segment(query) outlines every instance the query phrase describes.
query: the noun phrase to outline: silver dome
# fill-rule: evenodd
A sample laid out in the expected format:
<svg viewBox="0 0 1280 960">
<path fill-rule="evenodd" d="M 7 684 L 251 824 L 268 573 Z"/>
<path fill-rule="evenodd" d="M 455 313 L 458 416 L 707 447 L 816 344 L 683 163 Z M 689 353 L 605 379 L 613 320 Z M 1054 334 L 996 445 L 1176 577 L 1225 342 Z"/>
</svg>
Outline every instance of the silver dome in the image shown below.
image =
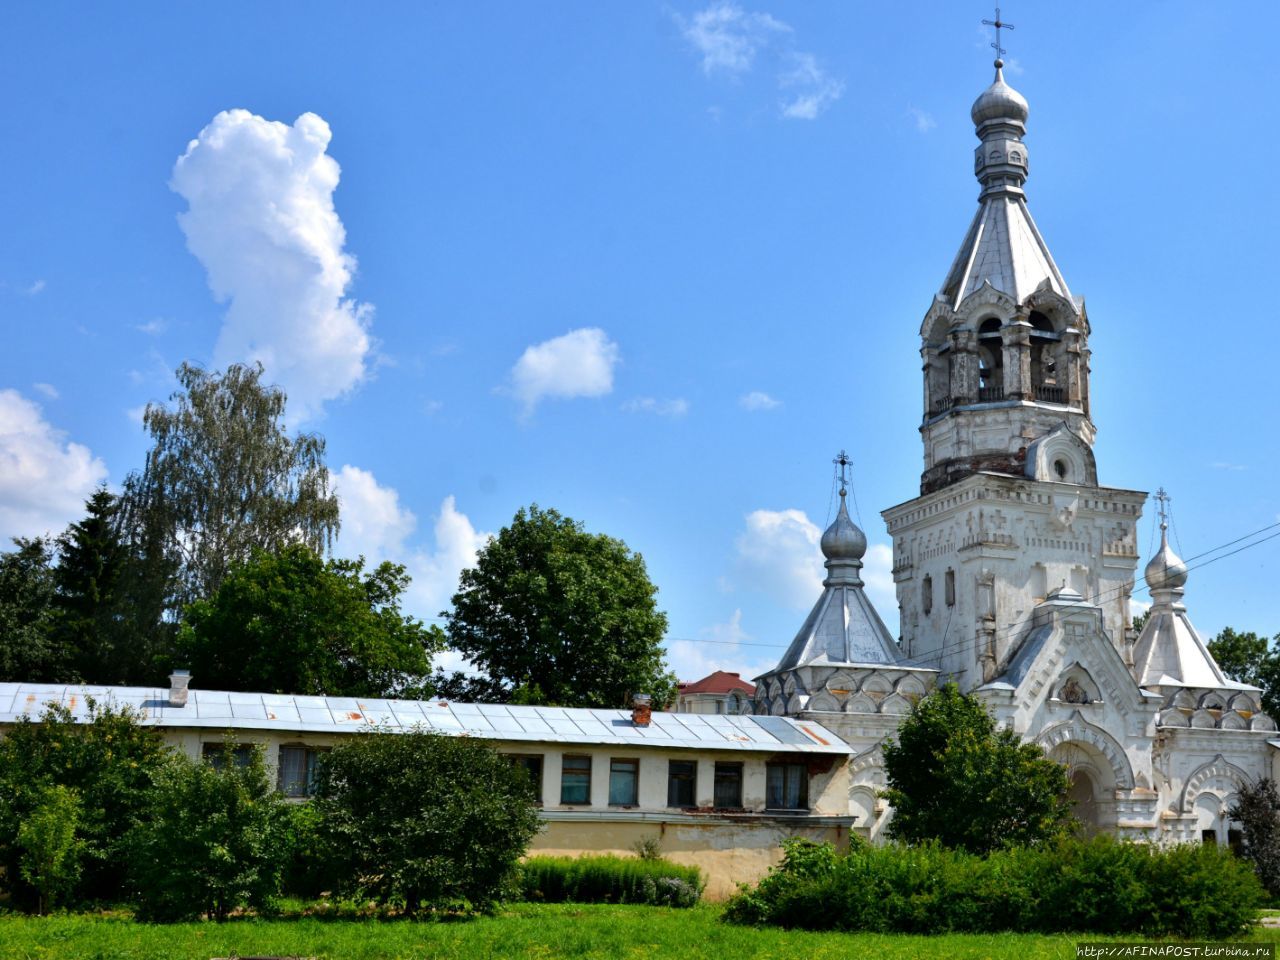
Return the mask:
<svg viewBox="0 0 1280 960">
<path fill-rule="evenodd" d="M 1186 565 L 1173 551 L 1168 544 L 1167 531 L 1162 523 L 1162 540 L 1160 549 L 1145 568 L 1144 577 L 1150 590 L 1182 589 L 1188 580 L 1188 571 Z"/>
<path fill-rule="evenodd" d="M 820 543 L 823 554 L 829 560 L 861 560 L 867 549 L 866 535 L 852 521 L 847 512 L 845 501 L 845 493 L 842 489 L 840 493 L 840 506 L 836 519 L 824 533 Z"/>
<path fill-rule="evenodd" d="M 1027 100 L 1004 81 L 1001 66 L 997 66 L 994 83 L 982 93 L 973 104 L 971 111 L 972 120 L 976 127 L 980 127 L 986 122 L 999 119 L 1012 120 L 1025 124 L 1029 114 L 1029 106 Z"/>
</svg>

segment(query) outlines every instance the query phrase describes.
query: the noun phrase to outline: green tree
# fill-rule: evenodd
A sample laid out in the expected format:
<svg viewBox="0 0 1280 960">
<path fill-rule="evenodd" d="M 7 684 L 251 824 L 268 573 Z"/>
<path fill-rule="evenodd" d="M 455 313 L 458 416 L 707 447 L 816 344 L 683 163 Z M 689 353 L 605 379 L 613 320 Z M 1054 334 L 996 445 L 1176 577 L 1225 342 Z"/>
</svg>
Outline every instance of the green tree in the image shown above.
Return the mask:
<svg viewBox="0 0 1280 960">
<path fill-rule="evenodd" d="M 44 539 L 15 539 L 16 550 L 0 554 L 0 681 L 56 682 L 69 679 L 68 655 L 54 634 L 54 602 L 55 581 L 50 542 Z"/>
<path fill-rule="evenodd" d="M 76 791 L 61 785 L 43 786 L 37 794 L 34 807 L 18 826 L 17 845 L 22 851 L 19 863 L 22 878 L 38 891 L 38 910 L 42 915 L 61 902 L 64 896 L 72 891 L 80 874 L 80 862 L 84 844 L 76 835 L 81 816 L 81 805 Z"/>
<path fill-rule="evenodd" d="M 673 700 L 676 680 L 666 667 L 661 644 L 667 625 L 666 615 L 656 607 L 657 588 L 650 582 L 642 557 L 615 538 L 585 532 L 580 523 L 536 504 L 517 512 L 511 524 L 481 549 L 475 567 L 463 571 L 451 612 L 445 613 L 449 643 L 506 688 L 517 702 L 596 707 L 618 707 L 633 693 L 651 693 L 656 704 Z"/>
<path fill-rule="evenodd" d="M 1011 729 L 996 729 L 995 721 L 978 698 L 963 694 L 950 682 L 921 700 L 898 729 L 897 740 L 883 746 L 888 789 L 885 795 L 894 808 L 889 835 L 912 844 L 934 839 L 946 845 L 981 854 L 1006 845 L 1033 844 L 1062 835 L 1073 822 L 1065 767 L 1047 758 L 1039 746 L 1022 742 Z"/>
<path fill-rule="evenodd" d="M 320 833 L 340 892 L 402 906 L 409 915 L 432 909 L 485 909 L 502 895 L 518 861 L 539 827 L 539 818 L 524 773 L 481 741 L 417 731 L 400 734 L 372 733 L 348 739 L 325 757 L 320 766 L 315 800 L 321 819 Z"/>
<path fill-rule="evenodd" d="M 1243 838 L 1241 855 L 1251 862 L 1260 881 L 1272 897 L 1280 896 L 1280 794 L 1273 779 L 1265 778 L 1241 789 L 1234 804 L 1228 811 L 1229 819 L 1241 822 Z"/>
<path fill-rule="evenodd" d="M 443 645 L 443 633 L 401 613 L 399 602 L 410 581 L 403 567 L 386 562 L 366 574 L 362 560 L 331 559 L 327 562 L 306 545 L 292 544 L 274 553 L 259 552 L 231 571 L 211 597 L 188 606 L 178 638 L 178 654 L 204 686 L 219 689 L 373 697 L 393 695 L 405 687 L 422 681 L 430 670 L 431 655 Z"/>
<path fill-rule="evenodd" d="M 141 918 L 169 922 L 194 919 L 202 914 L 220 922 L 238 907 L 264 908 L 278 893 L 286 859 L 282 849 L 287 817 L 286 802 L 272 787 L 266 773 L 261 746 L 237 755 L 230 739 L 216 762 L 196 761 L 176 753 L 155 775 L 144 816 L 129 838 L 131 875 L 139 900 Z"/>
<path fill-rule="evenodd" d="M 281 389 L 261 384 L 262 366 L 231 365 L 222 376 L 185 363 L 176 372 L 183 391 L 172 394 L 173 408 L 149 403 L 143 421 L 153 441 L 144 470 L 127 478 L 122 498 L 126 524 L 136 547 L 159 546 L 177 574 L 171 600 L 174 613 L 197 599 L 213 595 L 232 566 L 249 560 L 255 549 L 274 551 L 298 541 L 318 551 L 330 545 L 338 527 L 338 501 L 330 491 L 323 438 L 315 434 L 287 435 L 283 421 L 287 396 Z"/>
<path fill-rule="evenodd" d="M 0 740 L 0 882 L 18 902 L 34 902 L 37 892 L 22 878 L 19 833 L 22 824 L 39 806 L 45 789 L 55 786 L 67 787 L 79 797 L 81 809 L 75 835 L 82 842 L 83 870 L 73 895 L 80 900 L 113 900 L 122 890 L 119 864 L 124 860 L 124 838 L 140 814 L 153 774 L 169 753 L 155 727 L 141 726 L 133 710 L 100 705 L 90 700 L 79 723 L 67 708 L 49 704 L 38 721 L 22 718 Z"/>
</svg>

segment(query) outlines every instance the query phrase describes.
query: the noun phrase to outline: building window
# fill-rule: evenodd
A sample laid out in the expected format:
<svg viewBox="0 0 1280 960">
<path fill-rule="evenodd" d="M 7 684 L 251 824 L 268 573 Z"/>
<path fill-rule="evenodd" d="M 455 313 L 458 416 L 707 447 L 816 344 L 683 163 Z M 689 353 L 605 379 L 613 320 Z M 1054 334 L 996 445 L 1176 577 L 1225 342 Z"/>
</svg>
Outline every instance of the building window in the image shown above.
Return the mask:
<svg viewBox="0 0 1280 960">
<path fill-rule="evenodd" d="M 724 702 L 721 700 L 714 701 L 715 711 L 713 711 L 717 714 L 724 714 Z"/>
<path fill-rule="evenodd" d="M 955 602 L 955 575 L 954 570 L 947 570 L 945 573 L 945 584 L 944 588 L 945 602 L 947 606 L 954 606 Z"/>
<path fill-rule="evenodd" d="M 513 766 L 523 770 L 527 776 L 533 798 L 538 805 L 542 805 L 542 783 L 543 755 L 515 754 L 507 754 L 507 759 Z"/>
<path fill-rule="evenodd" d="M 931 576 L 926 575 L 923 579 L 922 584 L 922 609 L 925 615 L 931 614 L 933 599 L 933 585 Z"/>
<path fill-rule="evenodd" d="M 562 763 L 561 804 L 570 805 L 590 805 L 591 769 L 592 759 L 588 756 L 564 756 Z"/>
<path fill-rule="evenodd" d="M 1217 834 L 1215 830 L 1211 829 L 1204 829 L 1201 831 L 1202 839 L 1202 843 L 1209 845 L 1217 845 Z"/>
<path fill-rule="evenodd" d="M 672 807 L 679 807 L 688 808 L 696 806 L 696 761 L 678 760 L 669 761 L 668 792 L 667 806 Z"/>
<path fill-rule="evenodd" d="M 638 806 L 638 760 L 613 758 L 610 762 L 609 804 L 616 806 Z"/>
<path fill-rule="evenodd" d="M 301 746 L 281 746 L 278 753 L 277 784 L 278 790 L 287 797 L 298 798 L 310 797 L 314 792 L 320 757 L 330 749 Z"/>
<path fill-rule="evenodd" d="M 713 805 L 717 808 L 730 809 L 740 809 L 742 805 L 743 765 L 739 762 L 715 762 L 715 768 Z"/>
<path fill-rule="evenodd" d="M 222 770 L 225 764 L 226 746 L 223 742 L 204 742 L 202 746 L 202 759 L 217 769 Z M 237 744 L 232 747 L 233 762 L 237 768 L 245 768 L 251 763 L 254 747 L 248 744 Z"/>
<path fill-rule="evenodd" d="M 766 807 L 770 809 L 787 810 L 802 810 L 808 808 L 808 773 L 804 763 L 767 763 L 766 768 Z"/>
</svg>

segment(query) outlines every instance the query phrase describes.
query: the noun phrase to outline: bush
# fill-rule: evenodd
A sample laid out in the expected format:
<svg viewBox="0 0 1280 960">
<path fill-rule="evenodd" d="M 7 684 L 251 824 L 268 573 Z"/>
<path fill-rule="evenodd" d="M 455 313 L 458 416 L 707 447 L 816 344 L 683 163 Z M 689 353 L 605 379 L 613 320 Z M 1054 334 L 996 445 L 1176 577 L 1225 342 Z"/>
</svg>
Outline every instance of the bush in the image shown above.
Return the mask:
<svg viewBox="0 0 1280 960">
<path fill-rule="evenodd" d="M 1243 835 L 1242 856 L 1252 863 L 1260 881 L 1273 898 L 1280 897 L 1280 794 L 1273 779 L 1265 778 L 1255 784 L 1242 787 L 1235 803 L 1228 811 L 1229 818 L 1241 822 Z"/>
<path fill-rule="evenodd" d="M 729 903 L 725 916 L 731 922 L 826 930 L 908 933 L 1075 932 L 1219 939 L 1241 933 L 1255 917 L 1263 892 L 1248 866 L 1220 847 L 1195 845 L 1161 848 L 1100 837 L 1087 841 L 1063 839 L 1053 844 L 1002 849 L 984 857 L 930 843 L 914 846 L 871 846 L 856 840 L 847 853 L 837 853 L 830 845 L 787 840 L 783 862 L 754 888 L 743 888 Z"/>
<path fill-rule="evenodd" d="M 21 877 L 39 892 L 39 912 L 44 913 L 51 909 L 71 891 L 79 877 L 83 842 L 76 839 L 75 833 L 81 817 L 81 807 L 78 795 L 67 787 L 56 785 L 42 788 L 37 797 L 35 807 L 19 825 L 17 844 L 23 851 L 20 861 Z"/>
<path fill-rule="evenodd" d="M 81 854 L 79 878 L 60 891 L 64 903 L 118 899 L 123 889 L 120 864 L 124 859 L 124 839 L 140 815 L 154 773 L 169 754 L 156 728 L 139 726 L 137 715 L 127 707 L 102 706 L 89 700 L 87 722 L 76 723 L 68 709 L 51 703 L 37 722 L 23 718 L 0 739 L 0 885 L 19 905 L 35 905 L 39 892 L 23 875 L 21 863 L 23 852 L 18 836 L 22 823 L 30 818 L 51 786 L 65 786 L 79 797 L 80 811 L 74 834 Z"/>
<path fill-rule="evenodd" d="M 399 734 L 371 733 L 352 738 L 336 748 L 321 761 L 314 802 L 320 815 L 320 842 L 339 895 L 358 896 L 401 907 L 410 915 L 426 910 L 485 910 L 507 892 L 517 863 L 540 824 L 525 774 L 481 741 L 417 731 Z"/>
<path fill-rule="evenodd" d="M 680 865 L 657 857 L 627 858 L 610 855 L 575 857 L 531 857 L 520 865 L 520 881 L 523 900 L 548 902 L 625 903 L 688 907 L 695 905 L 701 897 L 704 881 L 698 868 Z"/>
<path fill-rule="evenodd" d="M 145 819 L 130 836 L 130 859 L 141 919 L 170 922 L 193 919 L 203 914 L 221 922 L 234 910 L 243 907 L 265 908 L 278 893 L 285 858 L 283 851 L 285 803 L 267 779 L 260 746 L 238 756 L 229 740 L 218 762 L 196 761 L 177 755 L 156 774 Z"/>
</svg>

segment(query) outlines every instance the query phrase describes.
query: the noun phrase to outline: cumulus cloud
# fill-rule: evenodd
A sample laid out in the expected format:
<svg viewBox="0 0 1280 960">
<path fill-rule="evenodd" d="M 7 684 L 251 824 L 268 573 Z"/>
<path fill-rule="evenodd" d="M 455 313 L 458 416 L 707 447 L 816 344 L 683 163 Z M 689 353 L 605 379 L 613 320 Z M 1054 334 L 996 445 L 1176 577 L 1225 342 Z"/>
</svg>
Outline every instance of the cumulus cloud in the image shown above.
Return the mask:
<svg viewBox="0 0 1280 960">
<path fill-rule="evenodd" d="M 522 405 L 524 416 L 530 415 L 542 399 L 550 398 L 598 397 L 612 392 L 614 368 L 619 360 L 619 348 L 600 328 L 582 328 L 526 348 L 514 367 L 511 376 L 513 392 Z"/>
<path fill-rule="evenodd" d="M 625 412 L 642 413 L 650 413 L 661 416 L 674 417 L 682 417 L 687 414 L 689 407 L 688 401 L 682 398 L 662 399 L 651 397 L 639 397 L 631 400 L 622 406 Z"/>
<path fill-rule="evenodd" d="M 752 391 L 739 398 L 739 405 L 744 409 L 752 412 L 770 410 L 781 406 L 781 402 L 763 391 Z"/>
<path fill-rule="evenodd" d="M 795 610 L 807 609 L 815 602 L 822 589 L 823 561 L 819 546 L 821 532 L 800 509 L 787 509 L 778 511 L 761 509 L 752 512 L 746 516 L 746 531 L 736 540 L 736 562 L 738 577 L 753 589 L 761 591 Z"/>
<path fill-rule="evenodd" d="M 371 565 L 387 560 L 404 564 L 412 580 L 403 605 L 408 612 L 423 619 L 435 618 L 448 604 L 457 587 L 460 571 L 475 564 L 477 552 L 492 535 L 477 531 L 468 517 L 458 509 L 453 494 L 444 498 L 434 522 L 431 541 L 423 542 L 417 538 L 418 520 L 413 512 L 401 504 L 398 491 L 392 487 L 380 484 L 371 472 L 345 464 L 335 475 L 334 486 L 341 505 L 341 526 L 337 545 L 339 554 L 348 556 L 363 555 Z"/>
<path fill-rule="evenodd" d="M 766 13 L 748 12 L 727 0 L 713 4 L 689 18 L 675 15 L 685 39 L 700 56 L 704 72 L 709 75 L 719 72 L 731 75 L 737 75 L 748 71 L 752 66 L 758 51 L 777 34 L 790 32 L 791 27 Z"/>
<path fill-rule="evenodd" d="M 262 362 L 270 379 L 286 387 L 294 416 L 304 420 L 320 414 L 324 402 L 344 395 L 365 379 L 372 346 L 369 329 L 374 308 L 347 297 L 357 263 L 345 249 L 345 230 L 332 201 L 340 176 L 339 164 L 326 152 L 332 135 L 328 124 L 316 114 L 304 113 L 291 125 L 262 118 L 243 109 L 220 112 L 176 161 L 170 185 L 189 205 L 178 218 L 190 251 L 204 266 L 213 296 L 228 307 L 214 353 L 215 365 L 254 360 Z"/>
<path fill-rule="evenodd" d="M 736 609 L 728 621 L 702 629 L 697 639 L 673 639 L 667 644 L 668 661 L 681 681 L 695 681 L 718 670 L 735 672 L 748 681 L 772 668 L 778 657 L 763 646 L 753 645 L 754 638 L 742 627 L 742 609 Z"/>
<path fill-rule="evenodd" d="M 84 502 L 94 488 L 105 481 L 108 472 L 101 459 L 93 456 L 86 446 L 66 440 L 65 433 L 46 422 L 39 406 L 12 389 L 0 390 L 0 543 L 7 544 L 11 537 L 59 533 L 68 523 L 80 518 Z"/>
<path fill-rule="evenodd" d="M 815 119 L 844 94 L 844 84 L 827 73 L 815 56 L 809 53 L 793 53 L 790 58 L 791 66 L 778 77 L 779 86 L 785 93 L 781 106 L 782 115 L 789 119 Z"/>
</svg>

